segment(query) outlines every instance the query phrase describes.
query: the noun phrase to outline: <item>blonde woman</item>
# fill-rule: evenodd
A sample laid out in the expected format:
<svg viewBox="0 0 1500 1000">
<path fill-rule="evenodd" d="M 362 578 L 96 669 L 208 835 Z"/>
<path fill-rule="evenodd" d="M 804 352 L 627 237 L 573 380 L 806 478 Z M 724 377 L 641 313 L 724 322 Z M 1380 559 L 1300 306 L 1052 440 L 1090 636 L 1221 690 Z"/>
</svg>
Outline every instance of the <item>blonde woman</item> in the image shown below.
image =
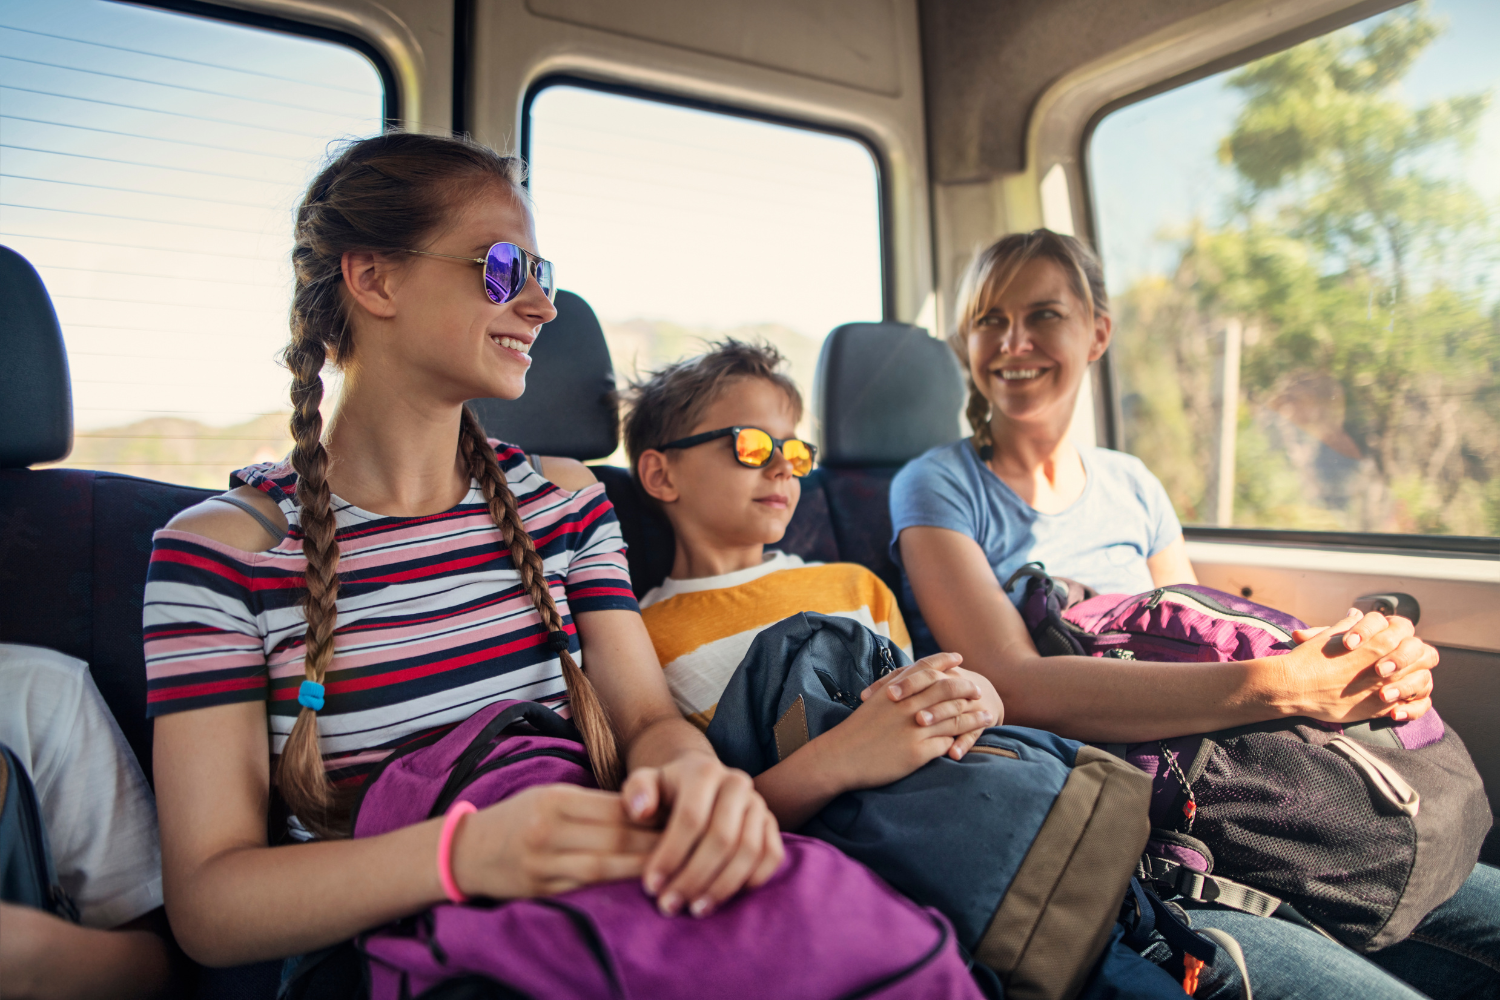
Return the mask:
<svg viewBox="0 0 1500 1000">
<path fill-rule="evenodd" d="M 965 667 L 988 676 L 1006 706 L 1006 721 L 1094 742 L 1129 743 L 1182 736 L 1295 715 L 1348 723 L 1377 717 L 1414 718 L 1429 710 L 1437 652 L 1414 637 L 1410 621 L 1355 612 L 1332 628 L 1345 636 L 1330 654 L 1323 629 L 1298 634 L 1301 644 L 1285 656 L 1231 663 L 1158 663 L 1038 654 L 1016 607 L 1000 585 L 1025 562 L 1043 561 L 1048 571 L 1106 592 L 1134 593 L 1173 583 L 1196 583 L 1177 518 L 1159 480 L 1133 455 L 1074 445 L 1067 433 L 1085 372 L 1107 350 L 1113 328 L 1099 262 L 1079 240 L 1044 230 L 1006 236 L 977 255 L 961 284 L 951 344 L 968 377 L 971 437 L 920 456 L 899 473 L 892 485 L 893 549 L 921 618 L 910 623 L 919 656 L 935 647 L 962 655 Z M 1428 916 L 1409 940 L 1364 958 L 1294 924 L 1217 909 L 1194 910 L 1194 921 L 1226 929 L 1245 945 L 1257 997 L 1414 996 L 1407 986 L 1375 966 L 1379 963 L 1432 996 L 1500 997 L 1500 873 L 1481 864 L 1455 897 Z"/>
</svg>

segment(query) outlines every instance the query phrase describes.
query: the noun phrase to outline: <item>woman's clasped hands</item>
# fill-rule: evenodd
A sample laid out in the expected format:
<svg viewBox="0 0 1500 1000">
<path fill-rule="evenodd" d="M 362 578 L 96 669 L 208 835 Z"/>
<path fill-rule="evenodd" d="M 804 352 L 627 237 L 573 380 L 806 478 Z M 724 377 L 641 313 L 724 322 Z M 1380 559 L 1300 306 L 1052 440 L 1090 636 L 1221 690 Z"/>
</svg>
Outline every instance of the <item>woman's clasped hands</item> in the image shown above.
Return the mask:
<svg viewBox="0 0 1500 1000">
<path fill-rule="evenodd" d="M 1284 695 L 1275 700 L 1285 715 L 1299 715 L 1336 723 L 1354 723 L 1385 716 L 1399 722 L 1418 718 L 1432 708 L 1433 670 L 1438 664 L 1438 650 L 1415 637 L 1413 624 L 1405 618 L 1352 609 L 1334 626 L 1298 630 L 1292 635 L 1298 646 L 1284 657 L 1273 658 L 1284 674 L 1276 685 Z"/>
</svg>

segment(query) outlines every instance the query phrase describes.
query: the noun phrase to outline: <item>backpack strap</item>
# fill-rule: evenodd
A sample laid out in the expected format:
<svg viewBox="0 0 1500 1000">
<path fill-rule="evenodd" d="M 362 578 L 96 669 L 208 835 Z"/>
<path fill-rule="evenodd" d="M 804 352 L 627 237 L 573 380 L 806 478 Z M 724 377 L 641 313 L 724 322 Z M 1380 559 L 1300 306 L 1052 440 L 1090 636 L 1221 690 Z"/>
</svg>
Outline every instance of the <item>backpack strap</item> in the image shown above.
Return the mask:
<svg viewBox="0 0 1500 1000">
<path fill-rule="evenodd" d="M 39 799 L 28 774 L 18 757 L 7 747 L 0 743 L 0 900 L 42 910 L 72 923 L 80 921 L 78 909 L 59 881 L 50 849 Z"/>
<path fill-rule="evenodd" d="M 1279 898 L 1225 878 L 1199 872 L 1184 865 L 1151 855 L 1143 855 L 1138 874 L 1143 880 L 1163 884 L 1174 890 L 1177 894 L 1195 901 L 1212 903 L 1258 916 L 1267 917 L 1275 915 L 1285 906 L 1284 901 Z"/>
</svg>

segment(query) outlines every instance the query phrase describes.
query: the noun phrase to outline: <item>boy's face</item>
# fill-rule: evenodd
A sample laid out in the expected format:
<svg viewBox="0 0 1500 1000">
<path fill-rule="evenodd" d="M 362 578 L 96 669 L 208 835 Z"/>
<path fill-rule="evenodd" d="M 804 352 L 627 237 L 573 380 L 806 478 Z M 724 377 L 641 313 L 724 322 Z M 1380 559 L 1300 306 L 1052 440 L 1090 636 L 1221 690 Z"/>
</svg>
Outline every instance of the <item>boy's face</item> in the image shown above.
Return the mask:
<svg viewBox="0 0 1500 1000">
<path fill-rule="evenodd" d="M 757 469 L 743 466 L 735 459 L 733 438 L 727 436 L 690 448 L 668 450 L 661 464 L 642 462 L 642 483 L 661 502 L 681 540 L 716 547 L 744 547 L 777 543 L 783 536 L 800 497 L 800 484 L 779 448 L 766 466 Z M 779 440 L 795 436 L 797 415 L 786 393 L 768 380 L 744 377 L 729 384 L 683 437 L 731 426 L 756 426 Z"/>
</svg>

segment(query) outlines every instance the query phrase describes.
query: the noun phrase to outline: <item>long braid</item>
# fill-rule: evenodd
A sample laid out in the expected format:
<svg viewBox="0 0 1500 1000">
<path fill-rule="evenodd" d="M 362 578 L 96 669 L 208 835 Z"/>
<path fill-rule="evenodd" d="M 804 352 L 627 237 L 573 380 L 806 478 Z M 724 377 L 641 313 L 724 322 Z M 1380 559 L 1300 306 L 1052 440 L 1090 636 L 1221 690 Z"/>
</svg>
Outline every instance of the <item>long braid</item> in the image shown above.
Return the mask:
<svg viewBox="0 0 1500 1000">
<path fill-rule="evenodd" d="M 298 478 L 296 497 L 306 568 L 302 607 L 306 622 L 304 673 L 306 680 L 322 685 L 334 658 L 337 611 L 339 552 L 328 481 L 329 455 L 322 442 L 323 366 L 348 362 L 354 354 L 342 268 L 344 254 L 366 251 L 392 255 L 419 246 L 424 237 L 446 224 L 456 206 L 483 186 L 498 183 L 521 196 L 525 165 L 468 140 L 394 131 L 350 143 L 319 173 L 298 208 L 292 261 L 295 283 L 291 314 L 291 340 L 282 357 L 292 374 L 292 464 Z M 275 767 L 278 791 L 299 820 L 322 837 L 347 836 L 346 799 L 329 783 L 321 756 L 316 709 L 303 705 Z M 588 693 L 575 697 L 575 704 L 589 705 Z M 580 672 L 564 654 L 565 671 Z M 589 711 L 602 718 L 595 698 Z M 577 686 L 569 675 L 569 692 Z"/>
<path fill-rule="evenodd" d="M 292 463 L 298 477 L 296 495 L 305 561 L 305 592 L 301 603 L 306 621 L 304 671 L 306 679 L 322 685 L 333 658 L 337 610 L 339 550 L 327 476 L 328 454 L 321 440 L 323 423 L 320 408 L 324 393 L 321 371 L 327 357 L 327 345 L 316 324 L 305 321 L 318 310 L 315 303 L 301 300 L 294 309 L 294 337 L 284 356 L 293 376 L 291 395 L 294 406 L 290 427 L 293 439 Z M 279 758 L 276 784 L 303 824 L 326 837 L 335 832 L 334 793 L 321 760 L 316 711 L 303 706 Z"/>
<path fill-rule="evenodd" d="M 990 400 L 976 387 L 966 372 L 966 381 L 969 387 L 966 411 L 966 418 L 973 432 L 972 437 L 973 444 L 983 460 L 988 461 L 993 452 L 993 439 L 990 425 L 991 409 Z"/>
<path fill-rule="evenodd" d="M 549 589 L 542 560 L 524 526 L 516 502 L 481 425 L 471 410 L 464 406 L 460 438 L 460 453 L 472 478 L 479 483 L 490 512 L 546 630 L 557 639 L 554 648 L 560 660 L 574 720 L 583 737 L 599 786 L 607 790 L 617 789 L 623 776 L 618 742 L 607 715 L 590 680 L 579 667 L 566 646 L 562 618 Z"/>
</svg>

